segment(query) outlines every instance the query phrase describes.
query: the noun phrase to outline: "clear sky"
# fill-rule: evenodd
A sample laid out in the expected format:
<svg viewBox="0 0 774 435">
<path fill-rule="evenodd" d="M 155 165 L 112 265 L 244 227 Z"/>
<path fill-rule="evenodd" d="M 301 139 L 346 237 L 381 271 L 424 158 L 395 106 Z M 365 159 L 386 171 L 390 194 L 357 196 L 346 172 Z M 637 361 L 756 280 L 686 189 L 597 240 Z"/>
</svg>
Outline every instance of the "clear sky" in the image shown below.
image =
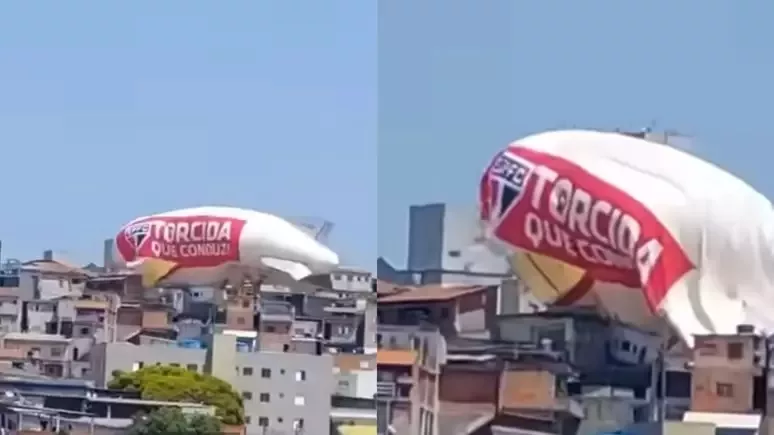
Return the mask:
<svg viewBox="0 0 774 435">
<path fill-rule="evenodd" d="M 395 0 L 380 2 L 379 27 L 379 144 L 378 165 L 379 252 L 398 266 L 404 265 L 407 212 L 409 204 L 445 202 L 474 205 L 479 175 L 496 150 L 518 137 L 545 129 L 575 127 L 639 129 L 653 123 L 657 128 L 678 130 L 695 138 L 694 152 L 741 176 L 772 198 L 774 194 L 774 178 L 771 170 L 774 154 L 773 104 L 774 100 L 774 2 L 768 0 L 531 1 Z"/>
<path fill-rule="evenodd" d="M 346 264 L 372 266 L 376 253 L 376 43 L 375 4 L 368 1 L 269 1 L 139 0 L 127 2 L 70 0 L 59 2 L 8 1 L 0 4 L 0 158 L 3 189 L 0 210 L 0 232 L 5 258 L 35 259 L 46 247 L 63 252 L 73 262 L 101 261 L 101 240 L 112 236 L 121 224 L 139 215 L 196 205 L 231 205 L 275 212 L 287 216 L 321 216 L 336 223 L 331 242 Z"/>
</svg>

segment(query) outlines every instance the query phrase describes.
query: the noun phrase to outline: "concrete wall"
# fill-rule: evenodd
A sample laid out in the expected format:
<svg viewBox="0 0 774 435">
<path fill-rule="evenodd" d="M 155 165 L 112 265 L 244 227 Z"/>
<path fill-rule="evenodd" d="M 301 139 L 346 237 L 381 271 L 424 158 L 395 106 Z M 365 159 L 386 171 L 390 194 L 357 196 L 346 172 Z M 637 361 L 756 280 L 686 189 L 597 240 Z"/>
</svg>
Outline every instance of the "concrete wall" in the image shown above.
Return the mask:
<svg viewBox="0 0 774 435">
<path fill-rule="evenodd" d="M 90 360 L 92 371 L 90 378 L 100 387 L 104 387 L 112 378 L 112 373 L 116 370 L 129 371 L 136 370 L 140 364 L 144 366 L 153 365 L 157 363 L 164 364 L 178 364 L 184 368 L 195 364 L 198 372 L 203 372 L 206 358 L 206 349 L 190 349 L 178 347 L 154 345 L 135 345 L 123 342 L 115 343 L 100 343 L 93 348 L 90 354 Z"/>
</svg>

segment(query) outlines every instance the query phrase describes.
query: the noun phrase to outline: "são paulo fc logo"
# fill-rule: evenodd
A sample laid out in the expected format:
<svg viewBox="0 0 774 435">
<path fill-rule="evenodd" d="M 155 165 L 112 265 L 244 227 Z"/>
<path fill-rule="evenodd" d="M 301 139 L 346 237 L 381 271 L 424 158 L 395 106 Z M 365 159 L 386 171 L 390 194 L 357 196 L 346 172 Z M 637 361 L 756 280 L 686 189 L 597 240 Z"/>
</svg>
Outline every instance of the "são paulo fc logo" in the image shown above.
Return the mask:
<svg viewBox="0 0 774 435">
<path fill-rule="evenodd" d="M 526 186 L 534 168 L 532 163 L 505 150 L 496 156 L 488 171 L 488 189 L 490 193 L 489 216 L 490 221 L 495 224 L 499 223 L 508 213 L 523 198 Z"/>
<path fill-rule="evenodd" d="M 148 238 L 151 232 L 152 224 L 151 222 L 143 222 L 128 226 L 125 230 L 124 235 L 126 239 L 134 250 L 138 251 L 143 244 Z"/>
</svg>

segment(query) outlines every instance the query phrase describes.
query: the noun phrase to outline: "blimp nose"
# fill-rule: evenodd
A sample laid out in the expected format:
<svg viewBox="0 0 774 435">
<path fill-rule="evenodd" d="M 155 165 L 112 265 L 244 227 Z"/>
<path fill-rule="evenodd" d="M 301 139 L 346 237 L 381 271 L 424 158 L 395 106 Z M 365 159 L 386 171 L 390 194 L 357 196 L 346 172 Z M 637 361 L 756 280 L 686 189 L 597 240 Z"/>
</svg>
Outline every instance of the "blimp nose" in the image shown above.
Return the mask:
<svg viewBox="0 0 774 435">
<path fill-rule="evenodd" d="M 314 274 L 325 274 L 329 273 L 338 267 L 340 263 L 338 255 L 331 250 L 325 247 L 321 247 L 313 256 L 313 260 L 310 265 Z"/>
</svg>

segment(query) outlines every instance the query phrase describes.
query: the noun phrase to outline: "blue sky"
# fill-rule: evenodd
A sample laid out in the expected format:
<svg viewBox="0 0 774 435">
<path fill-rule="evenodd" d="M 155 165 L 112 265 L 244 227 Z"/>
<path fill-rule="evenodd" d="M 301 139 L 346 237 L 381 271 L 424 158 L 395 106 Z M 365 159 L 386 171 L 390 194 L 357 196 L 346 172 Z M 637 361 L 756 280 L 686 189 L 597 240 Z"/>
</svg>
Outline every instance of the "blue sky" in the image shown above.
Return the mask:
<svg viewBox="0 0 774 435">
<path fill-rule="evenodd" d="M 0 231 L 5 257 L 31 258 L 50 247 L 77 261 L 100 260 L 101 240 L 112 235 L 120 224 L 135 216 L 189 205 L 225 204 L 262 209 L 290 216 L 320 215 L 336 222 L 332 243 L 347 263 L 370 267 L 377 252 L 400 264 L 404 261 L 407 208 L 410 204 L 440 201 L 474 205 L 478 175 L 494 151 L 512 139 L 540 130 L 573 126 L 639 128 L 646 124 L 678 129 L 697 138 L 695 152 L 739 174 L 772 197 L 774 185 L 769 176 L 774 130 L 768 126 L 774 94 L 774 29 L 767 23 L 774 14 L 774 3 L 764 0 L 728 1 L 702 0 L 633 2 L 588 0 L 579 2 L 425 0 L 379 2 L 378 44 L 376 2 L 337 0 L 294 2 L 272 0 L 219 3 L 201 0 L 112 2 L 74 0 L 65 2 L 8 2 L 0 4 L 0 141 L 4 203 L 0 211 Z"/>
<path fill-rule="evenodd" d="M 0 5 L 0 143 L 4 200 L 0 209 L 0 232 L 5 258 L 33 259 L 48 247 L 62 252 L 73 262 L 101 261 L 101 240 L 112 236 L 121 224 L 136 216 L 187 206 L 225 204 L 275 212 L 287 216 L 320 216 L 336 222 L 331 242 L 348 265 L 372 266 L 376 251 L 376 98 L 375 5 L 365 1 L 290 2 L 286 1 L 161 1 L 103 2 L 73 0 L 65 2 L 5 2 Z"/>
<path fill-rule="evenodd" d="M 480 1 L 430 0 L 422 2 L 380 1 L 379 30 L 379 135 L 378 174 L 379 252 L 398 265 L 404 265 L 408 205 L 438 201 L 474 206 L 479 175 L 494 152 L 508 142 L 531 132 L 562 127 L 623 128 L 637 129 L 652 124 L 657 128 L 678 130 L 695 138 L 694 152 L 738 174 L 770 197 L 774 196 L 774 181 L 770 170 L 774 156 L 774 130 L 771 126 L 774 84 L 774 28 L 769 23 L 774 14 L 774 2 L 762 0 L 728 1 L 704 0 L 597 1 L 565 2 L 499 0 Z"/>
</svg>

